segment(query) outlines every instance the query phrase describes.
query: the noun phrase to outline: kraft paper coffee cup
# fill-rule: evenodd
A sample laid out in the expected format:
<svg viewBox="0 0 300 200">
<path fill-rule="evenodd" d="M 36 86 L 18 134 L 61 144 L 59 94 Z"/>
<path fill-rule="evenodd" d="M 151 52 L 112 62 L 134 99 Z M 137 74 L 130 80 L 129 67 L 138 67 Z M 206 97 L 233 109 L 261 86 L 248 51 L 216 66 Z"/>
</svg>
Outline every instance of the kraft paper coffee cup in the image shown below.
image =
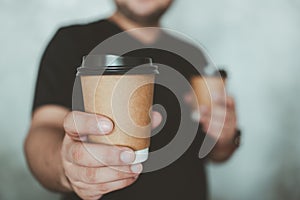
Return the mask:
<svg viewBox="0 0 300 200">
<path fill-rule="evenodd" d="M 211 75 L 201 75 L 193 76 L 191 79 L 191 84 L 193 89 L 196 96 L 196 98 L 193 102 L 193 107 L 194 113 L 193 111 L 192 118 L 197 122 L 200 118 L 199 106 L 206 106 L 210 109 L 211 108 L 213 103 L 212 99 L 212 95 L 216 94 L 221 96 L 222 97 L 226 98 L 226 84 L 227 74 L 225 70 L 219 70 L 219 71 Z"/>
<path fill-rule="evenodd" d="M 153 101 L 153 95 L 155 75 L 158 74 L 157 66 L 153 65 L 151 58 L 146 58 L 124 57 L 112 55 L 90 55 L 83 58 L 82 66 L 78 70 L 77 76 L 80 76 L 83 97 L 84 111 L 89 113 L 93 113 L 105 116 L 111 119 L 114 124 L 114 128 L 111 134 L 103 136 L 98 136 L 92 135 L 88 136 L 88 141 L 94 143 L 102 143 L 112 145 L 124 146 L 132 148 L 136 154 L 136 159 L 133 163 L 138 163 L 147 160 L 150 142 L 151 128 L 151 109 Z"/>
</svg>

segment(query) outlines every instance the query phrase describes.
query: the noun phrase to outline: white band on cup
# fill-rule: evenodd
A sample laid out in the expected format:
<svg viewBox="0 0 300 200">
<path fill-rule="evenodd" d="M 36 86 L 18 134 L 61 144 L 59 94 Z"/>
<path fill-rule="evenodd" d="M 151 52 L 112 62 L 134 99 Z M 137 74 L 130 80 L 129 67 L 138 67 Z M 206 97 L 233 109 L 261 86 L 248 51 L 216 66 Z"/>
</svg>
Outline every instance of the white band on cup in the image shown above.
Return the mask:
<svg viewBox="0 0 300 200">
<path fill-rule="evenodd" d="M 201 117 L 201 116 L 200 112 L 199 112 L 195 110 L 191 113 L 191 119 L 196 122 L 199 122 Z"/>
<path fill-rule="evenodd" d="M 136 157 L 133 163 L 132 164 L 140 163 L 144 162 L 148 159 L 149 149 L 150 148 L 146 148 L 141 150 L 135 151 L 135 153 Z"/>
</svg>

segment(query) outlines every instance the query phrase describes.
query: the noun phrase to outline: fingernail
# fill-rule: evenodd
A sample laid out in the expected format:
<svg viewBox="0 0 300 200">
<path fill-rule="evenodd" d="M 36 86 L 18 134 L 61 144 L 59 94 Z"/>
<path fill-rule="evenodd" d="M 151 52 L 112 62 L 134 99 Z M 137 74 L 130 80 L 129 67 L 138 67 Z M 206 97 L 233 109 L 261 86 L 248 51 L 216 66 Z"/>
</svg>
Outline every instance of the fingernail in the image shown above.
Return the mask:
<svg viewBox="0 0 300 200">
<path fill-rule="evenodd" d="M 131 167 L 130 167 L 132 172 L 134 173 L 138 173 L 138 174 L 142 172 L 143 167 L 142 164 L 134 164 L 136 165 L 131 165 Z"/>
<path fill-rule="evenodd" d="M 98 121 L 98 127 L 101 133 L 106 134 L 104 133 L 108 133 L 112 131 L 113 125 L 111 121 L 107 120 L 104 120 L 102 119 Z"/>
<path fill-rule="evenodd" d="M 200 112 L 196 111 L 193 111 L 191 117 L 193 121 L 199 122 L 201 118 L 201 116 Z"/>
<path fill-rule="evenodd" d="M 80 140 L 83 142 L 87 142 L 88 138 L 87 136 L 80 136 Z"/>
<path fill-rule="evenodd" d="M 152 127 L 155 128 L 160 125 L 160 124 L 162 121 L 162 115 L 156 111 L 154 111 L 153 110 L 151 119 L 152 121 Z"/>
<path fill-rule="evenodd" d="M 121 152 L 120 157 L 121 161 L 124 161 L 122 162 L 129 164 L 127 163 L 131 163 L 135 160 L 135 156 L 134 152 L 128 151 L 123 151 L 124 152 Z"/>
</svg>

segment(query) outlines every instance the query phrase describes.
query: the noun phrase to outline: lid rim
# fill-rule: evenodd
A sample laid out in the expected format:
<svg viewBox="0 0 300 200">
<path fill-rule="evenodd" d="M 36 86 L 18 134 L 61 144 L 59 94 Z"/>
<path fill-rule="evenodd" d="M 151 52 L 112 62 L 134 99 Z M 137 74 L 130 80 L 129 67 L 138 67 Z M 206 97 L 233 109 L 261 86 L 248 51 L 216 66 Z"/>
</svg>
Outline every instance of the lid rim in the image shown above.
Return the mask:
<svg viewBox="0 0 300 200">
<path fill-rule="evenodd" d="M 86 74 L 91 75 L 94 73 L 95 75 L 104 74 L 104 75 L 108 74 L 127 74 L 125 73 L 134 74 L 158 74 L 158 67 L 152 63 L 152 58 L 146 57 L 128 57 L 112 55 L 86 55 L 88 56 L 83 56 L 83 58 L 81 66 L 77 68 L 77 75 L 84 75 Z"/>
</svg>

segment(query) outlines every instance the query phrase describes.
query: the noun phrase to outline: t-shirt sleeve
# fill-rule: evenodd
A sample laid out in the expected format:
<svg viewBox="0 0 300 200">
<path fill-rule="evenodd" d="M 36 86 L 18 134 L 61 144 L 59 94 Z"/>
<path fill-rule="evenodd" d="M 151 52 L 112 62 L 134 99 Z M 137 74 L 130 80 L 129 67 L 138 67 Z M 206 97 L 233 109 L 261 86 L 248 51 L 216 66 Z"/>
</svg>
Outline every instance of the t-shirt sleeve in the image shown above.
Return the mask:
<svg viewBox="0 0 300 200">
<path fill-rule="evenodd" d="M 72 88 L 75 76 L 74 67 L 72 64 L 72 47 L 72 43 L 69 38 L 67 32 L 62 28 L 56 32 L 54 36 L 49 43 L 44 52 L 40 63 L 36 85 L 34 99 L 32 109 L 32 114 L 35 109 L 43 105 L 52 104 L 63 106 L 70 109 L 72 104 Z"/>
</svg>

